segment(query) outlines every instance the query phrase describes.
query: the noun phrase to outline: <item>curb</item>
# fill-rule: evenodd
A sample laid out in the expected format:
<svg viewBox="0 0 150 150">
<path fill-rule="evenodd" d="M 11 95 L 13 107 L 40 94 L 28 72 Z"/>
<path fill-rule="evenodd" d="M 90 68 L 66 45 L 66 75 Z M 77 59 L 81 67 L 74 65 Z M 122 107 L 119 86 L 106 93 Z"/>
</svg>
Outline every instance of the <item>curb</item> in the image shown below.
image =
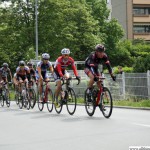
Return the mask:
<svg viewBox="0 0 150 150">
<path fill-rule="evenodd" d="M 150 112 L 150 107 L 138 107 L 124 106 L 115 106 L 114 104 L 113 108 L 127 109 L 131 109 L 140 110 L 149 110 Z M 84 106 L 84 104 L 79 104 L 81 103 L 77 104 L 79 106 Z"/>
<path fill-rule="evenodd" d="M 113 106 L 113 108 L 120 108 L 125 109 L 129 109 L 142 110 L 149 110 L 150 112 L 150 108 L 148 107 L 136 107 L 124 106 Z"/>
</svg>

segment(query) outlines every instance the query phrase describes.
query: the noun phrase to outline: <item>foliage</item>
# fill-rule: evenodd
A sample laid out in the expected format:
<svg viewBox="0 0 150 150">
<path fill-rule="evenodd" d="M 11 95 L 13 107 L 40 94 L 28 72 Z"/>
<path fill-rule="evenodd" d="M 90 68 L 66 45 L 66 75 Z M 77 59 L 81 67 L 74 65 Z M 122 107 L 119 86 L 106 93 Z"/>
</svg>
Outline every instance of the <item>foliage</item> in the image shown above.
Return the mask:
<svg viewBox="0 0 150 150">
<path fill-rule="evenodd" d="M 106 47 L 106 52 L 108 55 L 112 66 L 116 66 L 120 65 L 124 67 L 126 66 L 130 67 L 134 67 L 134 71 L 140 71 L 144 70 L 144 65 L 146 70 L 150 67 L 148 65 L 149 53 L 150 45 L 146 43 L 142 40 L 133 40 L 135 41 L 124 40 L 120 41 L 123 36 L 123 31 L 121 27 L 115 19 L 109 20 L 108 21 L 109 11 L 105 0 L 38 0 L 38 19 L 39 55 L 47 51 L 51 56 L 51 61 L 55 61 L 60 54 L 61 49 L 65 47 L 70 48 L 71 52 L 71 56 L 76 60 L 84 60 L 89 54 L 97 43 L 104 43 Z M 16 66 L 18 65 L 18 61 L 23 60 L 28 61 L 31 59 L 35 59 L 35 0 L 2 0 L 0 4 L 4 2 L 11 2 L 9 6 L 5 7 L 0 7 L 0 64 L 6 62 L 10 64 L 11 69 L 15 70 Z M 137 62 L 141 62 L 139 65 Z M 141 65 L 141 67 L 137 66 Z"/>
<path fill-rule="evenodd" d="M 145 57 L 138 57 L 136 60 L 134 67 L 134 72 L 147 72 L 147 70 L 150 70 L 150 53 Z"/>
</svg>

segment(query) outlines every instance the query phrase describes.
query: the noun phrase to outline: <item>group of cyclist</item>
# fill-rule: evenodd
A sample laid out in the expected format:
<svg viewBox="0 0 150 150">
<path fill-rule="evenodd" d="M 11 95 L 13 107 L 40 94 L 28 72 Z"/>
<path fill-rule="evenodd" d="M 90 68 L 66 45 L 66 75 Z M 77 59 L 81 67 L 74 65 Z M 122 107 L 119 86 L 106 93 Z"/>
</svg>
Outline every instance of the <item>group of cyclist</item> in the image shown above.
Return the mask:
<svg viewBox="0 0 150 150">
<path fill-rule="evenodd" d="M 76 76 L 77 81 L 81 79 L 76 68 L 74 60 L 70 55 L 70 51 L 68 48 L 64 48 L 61 50 L 61 54 L 62 55 L 57 58 L 55 63 L 53 67 L 52 63 L 48 60 L 50 60 L 50 56 L 47 52 L 42 54 L 42 60 L 37 63 L 36 70 L 34 70 L 33 65 L 30 61 L 26 64 L 24 61 L 20 61 L 13 78 L 11 72 L 7 63 L 3 63 L 2 68 L 0 68 L 0 91 L 1 93 L 2 83 L 4 82 L 8 82 L 7 76 L 9 73 L 11 81 L 14 83 L 15 87 L 16 86 L 21 83 L 36 82 L 38 86 L 39 94 L 39 98 L 42 102 L 41 94 L 42 92 L 41 86 L 44 80 L 45 81 L 49 81 L 49 77 L 47 71 L 48 70 L 50 70 L 55 81 L 57 86 L 55 90 L 55 103 L 56 107 L 59 107 L 58 97 L 59 93 L 61 90 L 61 79 L 67 79 L 69 78 L 69 74 L 66 69 L 69 66 L 71 66 L 75 76 Z M 93 52 L 86 58 L 85 63 L 85 68 L 84 70 L 87 76 L 90 78 L 88 86 L 89 90 L 89 94 L 94 83 L 94 82 L 99 81 L 97 77 L 101 76 L 100 72 L 98 70 L 98 65 L 102 63 L 103 62 L 105 63 L 111 76 L 115 82 L 116 78 L 113 74 L 111 66 L 108 58 L 105 52 L 105 48 L 103 44 L 99 44 L 95 46 L 95 51 Z M 98 85 L 100 86 L 99 82 Z"/>
</svg>

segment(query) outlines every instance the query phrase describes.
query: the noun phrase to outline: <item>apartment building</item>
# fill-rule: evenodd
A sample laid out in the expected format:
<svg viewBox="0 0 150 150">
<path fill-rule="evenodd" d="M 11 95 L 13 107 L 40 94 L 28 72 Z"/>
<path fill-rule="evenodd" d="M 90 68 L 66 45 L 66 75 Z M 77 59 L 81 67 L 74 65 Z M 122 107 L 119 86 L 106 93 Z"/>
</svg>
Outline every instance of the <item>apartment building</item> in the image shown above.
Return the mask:
<svg viewBox="0 0 150 150">
<path fill-rule="evenodd" d="M 122 26 L 125 32 L 125 38 L 130 39 L 135 39 L 139 38 L 143 39 L 147 41 L 150 41 L 150 0 L 111 0 L 112 10 L 112 12 L 111 17 L 114 18 L 118 19 L 118 21 Z"/>
</svg>

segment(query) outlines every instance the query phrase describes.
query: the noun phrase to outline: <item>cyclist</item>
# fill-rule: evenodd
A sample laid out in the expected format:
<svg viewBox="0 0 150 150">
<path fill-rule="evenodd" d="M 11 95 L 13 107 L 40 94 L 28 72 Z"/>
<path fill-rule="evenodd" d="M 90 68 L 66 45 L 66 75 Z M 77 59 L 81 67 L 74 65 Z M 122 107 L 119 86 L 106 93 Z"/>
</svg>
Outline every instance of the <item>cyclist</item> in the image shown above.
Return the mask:
<svg viewBox="0 0 150 150">
<path fill-rule="evenodd" d="M 69 78 L 69 74 L 66 70 L 66 66 L 67 68 L 70 64 L 74 72 L 74 76 L 75 75 L 77 80 L 80 80 L 80 76 L 78 76 L 78 74 L 74 61 L 74 59 L 68 55 L 70 55 L 70 50 L 67 48 L 65 48 L 61 50 L 61 52 L 62 56 L 59 56 L 56 61 L 54 67 L 54 78 L 57 85 L 57 87 L 55 91 L 55 103 L 56 107 L 60 107 L 60 104 L 58 102 L 58 96 L 61 90 L 61 78 L 64 78 L 68 79 Z"/>
<path fill-rule="evenodd" d="M 26 85 L 27 87 L 28 79 L 30 80 L 30 71 L 28 67 L 28 65 L 27 67 L 24 61 L 20 61 L 19 64 L 19 65 L 16 70 L 16 78 L 18 82 L 18 83 L 23 84 L 21 83 L 26 83 Z M 19 90 L 21 90 L 20 88 Z"/>
<path fill-rule="evenodd" d="M 39 99 L 41 102 L 42 85 L 41 87 L 42 83 L 43 85 L 43 80 L 48 81 L 49 81 L 49 77 L 47 73 L 47 69 L 49 69 L 53 75 L 53 68 L 52 63 L 48 60 L 50 59 L 50 55 L 46 53 L 43 53 L 42 55 L 42 59 L 41 61 L 37 63 L 36 74 L 36 79 L 38 83 L 39 87 L 39 98 L 41 99 Z"/>
<path fill-rule="evenodd" d="M 101 62 L 104 62 L 106 65 L 108 69 L 109 73 L 114 81 L 116 80 L 116 78 L 113 74 L 112 70 L 107 54 L 105 53 L 105 49 L 104 45 L 100 44 L 97 44 L 95 47 L 95 52 L 93 52 L 86 58 L 85 63 L 85 68 L 84 70 L 86 74 L 90 79 L 88 86 L 89 90 L 86 92 L 91 93 L 91 90 L 93 85 L 95 81 L 98 81 L 97 76 L 101 76 L 101 74 L 98 69 L 98 65 L 103 63 Z M 100 88 L 100 82 L 97 83 Z"/>
<path fill-rule="evenodd" d="M 10 68 L 9 68 L 7 63 L 3 63 L 2 68 L 0 68 L 0 94 L 2 90 L 2 83 L 4 82 L 8 82 L 7 74 L 8 76 L 8 73 L 11 79 L 12 82 L 12 74 L 10 70 Z M 7 86 L 6 84 L 6 88 L 9 88 Z"/>
<path fill-rule="evenodd" d="M 28 68 L 29 66 L 30 74 L 31 79 L 30 77 L 31 80 L 29 81 L 36 81 L 35 69 L 33 68 L 33 64 L 30 62 L 28 62 L 27 64 Z M 29 80 L 29 79 L 28 78 L 28 80 Z"/>
</svg>

